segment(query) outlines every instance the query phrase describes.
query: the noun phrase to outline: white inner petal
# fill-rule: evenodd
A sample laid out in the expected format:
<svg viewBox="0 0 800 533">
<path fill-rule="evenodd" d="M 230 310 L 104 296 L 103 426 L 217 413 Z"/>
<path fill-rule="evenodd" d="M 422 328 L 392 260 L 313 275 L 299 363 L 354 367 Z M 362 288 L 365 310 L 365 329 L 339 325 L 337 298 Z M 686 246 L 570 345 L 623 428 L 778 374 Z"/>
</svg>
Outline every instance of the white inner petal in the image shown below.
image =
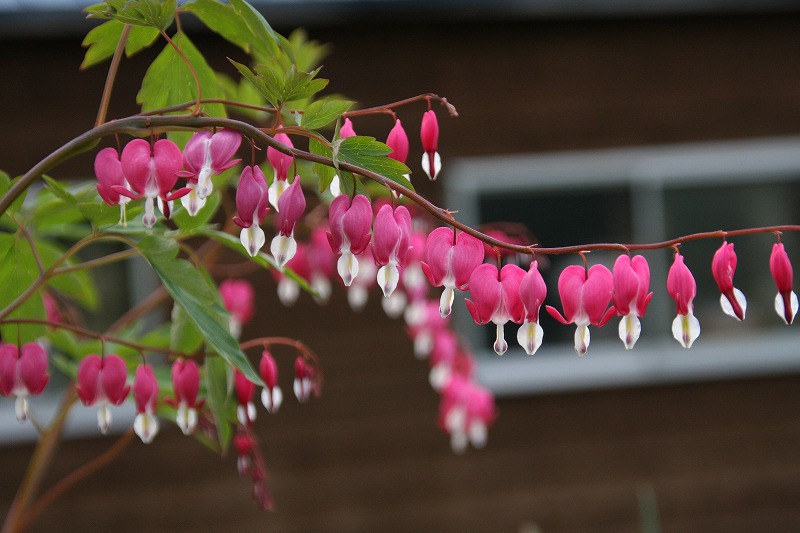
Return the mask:
<svg viewBox="0 0 800 533">
<path fill-rule="evenodd" d="M 672 332 L 675 339 L 685 348 L 689 349 L 698 337 L 700 333 L 700 327 L 699 322 L 690 310 L 689 315 L 677 315 L 672 324 Z"/>
<path fill-rule="evenodd" d="M 620 338 L 628 350 L 632 349 L 640 336 L 641 330 L 641 324 L 639 318 L 634 313 L 630 313 L 623 316 L 620 321 L 618 330 Z"/>
<path fill-rule="evenodd" d="M 517 333 L 517 340 L 521 347 L 523 347 L 528 355 L 533 355 L 541 345 L 543 337 L 543 330 L 537 322 L 528 322 L 526 321 L 519 329 Z"/>
</svg>

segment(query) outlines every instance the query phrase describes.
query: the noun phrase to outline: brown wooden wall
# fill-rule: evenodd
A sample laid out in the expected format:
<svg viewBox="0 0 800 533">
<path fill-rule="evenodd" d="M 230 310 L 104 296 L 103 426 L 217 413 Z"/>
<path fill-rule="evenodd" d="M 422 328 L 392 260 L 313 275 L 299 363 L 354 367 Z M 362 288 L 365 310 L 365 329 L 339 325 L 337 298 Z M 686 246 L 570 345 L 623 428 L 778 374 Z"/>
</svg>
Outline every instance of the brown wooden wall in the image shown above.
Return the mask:
<svg viewBox="0 0 800 533">
<path fill-rule="evenodd" d="M 276 417 L 260 411 L 257 427 L 270 469 L 277 511 L 264 515 L 248 500 L 249 483 L 236 477 L 233 458 L 219 459 L 173 428 L 166 428 L 149 447 L 135 441 L 123 457 L 47 510 L 34 531 L 176 532 L 181 531 L 517 531 L 537 523 L 545 533 L 638 531 L 637 491 L 654 490 L 664 532 L 792 532 L 800 530 L 800 376 L 504 399 L 486 450 L 453 457 L 445 437 L 435 426 L 437 396 L 428 388 L 426 365 L 415 360 L 400 324 L 384 319 L 375 294 L 363 314 L 349 313 L 341 293 L 324 309 L 304 299 L 289 311 L 276 304 L 273 282 L 266 275 L 259 279 L 261 321 L 245 333 L 295 335 L 319 352 L 326 372 L 325 396 L 303 407 L 290 400 Z M 800 132 L 800 15 L 769 16 L 438 24 L 416 25 L 386 21 L 377 27 L 350 26 L 312 29 L 313 35 L 336 46 L 324 69 L 335 89 L 369 106 L 429 91 L 447 96 L 462 112 L 459 120 L 441 120 L 443 164 L 452 156 L 552 150 L 795 134 Z M 104 72 L 76 73 L 81 54 L 75 39 L 36 43 L 0 42 L 0 88 L 7 134 L 0 145 L 0 167 L 19 174 L 44 153 L 91 126 Z M 32 448 L 24 446 L 1 450 L 0 513 L 8 506 Z M 89 439 L 66 443 L 53 468 L 53 480 L 110 445 L 110 439 Z M 144 58 L 131 60 L 115 95 L 115 114 L 130 111 Z M 92 156 L 85 156 L 56 175 L 67 176 L 88 172 Z M 385 136 L 384 123 L 378 120 L 356 122 L 357 131 Z M 405 127 L 414 132 L 418 118 L 406 112 Z"/>
</svg>

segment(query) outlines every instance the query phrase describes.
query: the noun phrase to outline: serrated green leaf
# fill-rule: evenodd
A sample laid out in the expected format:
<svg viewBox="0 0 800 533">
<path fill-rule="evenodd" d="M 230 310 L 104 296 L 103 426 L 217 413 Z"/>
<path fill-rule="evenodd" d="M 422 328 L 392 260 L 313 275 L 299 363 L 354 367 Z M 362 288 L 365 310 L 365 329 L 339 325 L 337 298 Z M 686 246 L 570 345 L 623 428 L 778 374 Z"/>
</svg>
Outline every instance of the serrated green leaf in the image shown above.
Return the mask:
<svg viewBox="0 0 800 533">
<path fill-rule="evenodd" d="M 363 168 L 378 174 L 413 191 L 413 184 L 404 176 L 411 173 L 406 165 L 386 156 L 393 151 L 387 145 L 376 140 L 372 137 L 360 136 L 354 136 L 338 141 L 336 154 L 339 161 L 343 161 Z"/>
<path fill-rule="evenodd" d="M 106 60 L 113 56 L 124 28 L 125 24 L 117 20 L 110 20 L 90 30 L 81 45 L 88 48 L 80 68 L 86 69 Z M 132 26 L 125 44 L 125 52 L 127 57 L 131 57 L 140 51 L 148 47 L 155 41 L 159 34 L 159 30 L 155 27 L 139 26 Z"/>
<path fill-rule="evenodd" d="M 211 30 L 249 54 L 253 51 L 255 39 L 252 33 L 243 22 L 242 16 L 236 12 L 231 4 L 223 4 L 215 0 L 195 0 L 184 5 L 182 9 L 195 15 Z"/>
<path fill-rule="evenodd" d="M 144 112 L 187 102 L 197 98 L 197 87 L 190 70 L 172 46 L 167 44 L 147 70 L 137 97 L 137 102 L 141 105 Z M 202 96 L 206 98 L 223 98 L 224 94 L 216 78 L 215 72 L 208 64 L 203 56 L 185 34 L 179 32 L 173 37 L 173 41 L 180 49 L 194 69 L 201 87 Z M 220 117 L 227 116 L 223 104 L 204 104 L 204 111 L 210 115 Z M 182 147 L 192 134 L 188 132 L 171 132 L 169 138 Z"/>
<path fill-rule="evenodd" d="M 230 373 L 230 366 L 220 357 L 208 357 L 205 361 L 205 379 L 208 404 L 214 418 L 217 430 L 217 437 L 223 453 L 227 450 L 232 434 L 230 419 L 233 408 Z"/>
<path fill-rule="evenodd" d="M 311 103 L 305 110 L 300 125 L 305 128 L 310 129 L 320 129 L 330 124 L 337 118 L 350 109 L 354 102 L 348 100 L 344 100 L 332 98 L 324 98 Z"/>
<path fill-rule="evenodd" d="M 273 87 L 275 79 L 271 79 L 269 87 L 267 83 L 265 76 L 258 76 L 246 66 L 233 60 L 229 59 L 229 60 L 233 65 L 242 75 L 246 80 L 250 82 L 255 89 L 274 107 L 278 107 L 280 103 L 280 99 L 279 95 L 280 91 L 280 87 L 274 88 Z"/>
<path fill-rule="evenodd" d="M 97 4 L 84 9 L 89 13 L 88 18 L 111 18 L 123 23 L 139 26 L 151 26 L 164 31 L 172 24 L 177 6 L 177 0 L 106 0 L 105 5 Z"/>
<path fill-rule="evenodd" d="M 3 281 L 3 289 L 0 293 L 0 309 L 4 308 L 24 292 L 35 282 L 39 275 L 39 269 L 32 250 L 28 242 L 19 234 L 0 234 L 0 277 Z M 0 334 L 5 343 L 22 344 L 33 341 L 45 334 L 45 326 L 38 324 L 2 324 L 0 328 Z M 44 320 L 46 316 L 41 293 L 37 291 L 13 312 L 7 318 Z"/>
<path fill-rule="evenodd" d="M 288 38 L 295 59 L 294 63 L 300 71 L 309 71 L 319 66 L 321 62 L 330 52 L 330 47 L 313 40 L 309 42 L 306 32 L 302 28 L 298 28 L 291 33 Z"/>
<path fill-rule="evenodd" d="M 43 176 L 48 188 L 52 193 L 63 201 L 63 208 L 69 209 L 74 208 L 96 229 L 105 226 L 115 225 L 120 221 L 121 213 L 119 206 L 109 206 L 102 201 L 94 185 L 88 183 L 78 187 L 73 193 L 59 182 L 48 177 Z M 127 214 L 133 218 L 137 213 L 141 211 L 141 207 L 131 207 L 126 207 Z"/>
<path fill-rule="evenodd" d="M 210 282 L 210 278 L 186 260 L 177 258 L 178 245 L 171 239 L 149 235 L 140 240 L 137 247 L 159 277 L 164 287 L 176 303 L 182 307 L 194 324 L 203 334 L 207 343 L 212 349 L 253 382 L 263 386 L 263 381 L 239 347 L 238 343 L 231 335 L 228 329 L 229 314 L 224 308 L 217 288 Z"/>
</svg>

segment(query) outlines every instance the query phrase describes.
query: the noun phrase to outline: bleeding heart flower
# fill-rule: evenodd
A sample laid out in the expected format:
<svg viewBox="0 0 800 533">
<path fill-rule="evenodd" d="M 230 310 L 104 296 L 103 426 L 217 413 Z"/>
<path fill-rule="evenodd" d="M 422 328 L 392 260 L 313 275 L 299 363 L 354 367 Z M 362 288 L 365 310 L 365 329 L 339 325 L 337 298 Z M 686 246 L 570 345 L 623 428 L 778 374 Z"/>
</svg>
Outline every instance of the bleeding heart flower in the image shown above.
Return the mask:
<svg viewBox="0 0 800 533">
<path fill-rule="evenodd" d="M 438 144 L 439 128 L 436 114 L 432 109 L 424 113 L 421 124 L 420 136 L 424 152 L 422 156 L 422 165 L 423 169 L 428 176 L 430 180 L 435 180 L 441 170 L 441 159 L 437 150 Z"/>
<path fill-rule="evenodd" d="M 389 297 L 395 290 L 400 280 L 400 273 L 399 268 L 404 262 L 409 249 L 409 242 L 411 230 L 411 217 L 409 211 L 403 206 L 398 206 L 394 211 L 390 205 L 386 204 L 379 209 L 374 222 L 372 250 L 375 263 L 380 266 L 377 275 L 377 281 L 383 292 L 385 297 Z"/>
<path fill-rule="evenodd" d="M 198 417 L 197 409 L 203 406 L 203 401 L 197 401 L 200 384 L 200 378 L 198 366 L 193 360 L 178 359 L 172 364 L 171 377 L 175 398 L 170 403 L 176 407 L 176 423 L 185 435 L 191 434 L 197 425 Z"/>
<path fill-rule="evenodd" d="M 282 267 L 294 256 L 297 250 L 297 244 L 293 235 L 294 227 L 305 211 L 306 203 L 299 177 L 296 177 L 292 185 L 288 187 L 278 201 L 279 206 L 277 224 L 280 233 L 272 239 L 270 250 L 278 265 Z"/>
<path fill-rule="evenodd" d="M 20 350 L 15 344 L 0 344 L 0 393 L 4 396 L 15 395 L 15 412 L 17 420 L 21 423 L 27 420 L 29 412 L 28 396 L 40 395 L 49 380 L 47 355 L 44 349 L 40 344 L 32 342 L 24 344 Z"/>
<path fill-rule="evenodd" d="M 330 205 L 329 214 L 330 230 L 327 234 L 331 249 L 338 255 L 337 268 L 339 274 L 346 286 L 350 286 L 358 273 L 358 263 L 356 256 L 364 251 L 370 241 L 370 230 L 372 223 L 372 207 L 366 196 L 358 194 L 352 200 L 346 195 L 337 196 Z"/>
<path fill-rule="evenodd" d="M 263 403 L 268 412 L 273 413 L 277 412 L 282 402 L 283 397 L 282 392 L 278 384 L 278 371 L 276 362 L 268 350 L 262 351 L 262 355 L 259 367 L 260 374 L 265 384 L 261 397 Z"/>
<path fill-rule="evenodd" d="M 240 235 L 240 241 L 251 256 L 256 256 L 265 243 L 265 235 L 259 224 L 266 218 L 268 210 L 268 198 L 266 181 L 263 173 L 258 166 L 246 166 L 242 172 L 236 194 L 236 204 L 238 215 L 234 217 L 234 222 L 242 228 Z"/>
<path fill-rule="evenodd" d="M 653 293 L 648 293 L 650 278 L 649 267 L 645 258 L 640 255 L 635 256 L 621 255 L 615 262 L 613 273 L 614 291 L 612 295 L 614 306 L 618 314 L 622 316 L 619 327 L 619 336 L 628 350 L 632 349 L 640 336 L 641 330 L 641 324 L 638 318 L 644 315 Z"/>
<path fill-rule="evenodd" d="M 491 264 L 485 263 L 477 267 L 472 274 L 469 283 L 471 300 L 466 300 L 467 308 L 476 324 L 485 324 L 491 321 L 496 325 L 496 340 L 493 347 L 495 352 L 499 355 L 503 355 L 507 349 L 508 345 L 504 338 L 504 326 L 506 322 L 511 321 L 519 324 L 523 321 L 525 310 L 520 299 L 520 284 L 525 275 L 525 271 L 513 264 L 507 264 L 498 272 L 497 267 Z"/>
<path fill-rule="evenodd" d="M 464 232 L 459 233 L 456 237 L 454 228 L 440 227 L 432 231 L 428 237 L 425 248 L 427 261 L 421 264 L 424 273 L 432 286 L 445 286 L 440 299 L 440 312 L 442 317 L 446 317 L 451 312 L 455 289 L 466 290 L 473 271 L 482 263 L 484 256 L 484 248 L 482 242 L 476 238 Z"/>
<path fill-rule="evenodd" d="M 205 203 L 206 198 L 213 192 L 212 176 L 217 175 L 239 163 L 239 159 L 234 160 L 233 158 L 241 143 L 241 133 L 228 129 L 223 129 L 215 133 L 205 130 L 195 133 L 186 144 L 183 154 L 183 159 L 185 171 L 180 172 L 178 176 L 186 178 L 192 191 L 181 199 L 182 203 L 190 215 L 194 216 Z"/>
<path fill-rule="evenodd" d="M 267 149 L 267 157 L 270 164 L 274 170 L 274 175 L 273 180 L 268 189 L 268 195 L 269 203 L 274 207 L 276 211 L 280 211 L 280 209 L 278 201 L 288 186 L 287 180 L 290 168 L 294 162 L 294 157 L 269 146 Z M 277 133 L 274 137 L 275 141 L 284 145 L 289 148 L 293 148 L 293 144 L 290 138 L 284 133 Z"/>
<path fill-rule="evenodd" d="M 793 287 L 793 269 L 783 244 L 781 243 L 774 244 L 770 259 L 770 271 L 778 289 L 778 293 L 775 298 L 775 309 L 777 313 L 784 321 L 788 325 L 792 323 L 798 310 L 798 298 L 792 289 Z"/>
<path fill-rule="evenodd" d="M 712 274 L 722 294 L 720 300 L 722 310 L 728 315 L 740 320 L 744 320 L 747 305 L 746 300 L 742 292 L 733 286 L 733 278 L 737 262 L 737 258 L 732 243 L 723 242 L 722 246 L 715 252 L 712 262 Z"/>
<path fill-rule="evenodd" d="M 158 383 L 151 366 L 146 364 L 138 366 L 135 376 L 133 392 L 136 405 L 137 415 L 134 421 L 134 430 L 144 443 L 151 443 L 158 432 L 159 428 L 158 418 L 155 415 L 156 405 L 158 398 Z"/>
<path fill-rule="evenodd" d="M 696 294 L 696 283 L 693 276 L 684 262 L 683 256 L 676 252 L 673 264 L 670 268 L 667 279 L 667 289 L 669 294 L 676 302 L 677 315 L 672 324 L 673 337 L 685 348 L 689 349 L 700 333 L 700 323 L 693 314 L 693 300 Z"/>
<path fill-rule="evenodd" d="M 109 404 L 120 405 L 124 402 L 131 388 L 127 384 L 127 369 L 124 361 L 117 354 L 110 354 L 101 358 L 98 354 L 92 354 L 83 358 L 78 366 L 76 392 L 84 405 L 89 406 L 99 403 L 97 416 L 99 430 L 105 434 L 108 430 L 112 420 Z"/>
<path fill-rule="evenodd" d="M 613 288 L 613 275 L 604 265 L 593 265 L 587 272 L 586 267 L 574 265 L 569 266 L 561 273 L 558 283 L 558 288 L 564 312 L 564 317 L 554 308 L 546 305 L 546 309 L 551 316 L 563 324 L 569 324 L 574 323 L 577 327 L 575 334 L 575 349 L 579 356 L 585 355 L 590 341 L 589 325 L 603 326 L 615 313 L 614 307 L 608 308 L 611 299 Z"/>
<path fill-rule="evenodd" d="M 517 340 L 529 356 L 533 355 L 541 345 L 543 337 L 543 331 L 539 323 L 539 311 L 546 297 L 547 291 L 546 285 L 542 276 L 538 269 L 538 261 L 533 261 L 520 283 L 519 288 L 520 299 L 525 311 L 524 321 L 517 334 Z"/>
</svg>

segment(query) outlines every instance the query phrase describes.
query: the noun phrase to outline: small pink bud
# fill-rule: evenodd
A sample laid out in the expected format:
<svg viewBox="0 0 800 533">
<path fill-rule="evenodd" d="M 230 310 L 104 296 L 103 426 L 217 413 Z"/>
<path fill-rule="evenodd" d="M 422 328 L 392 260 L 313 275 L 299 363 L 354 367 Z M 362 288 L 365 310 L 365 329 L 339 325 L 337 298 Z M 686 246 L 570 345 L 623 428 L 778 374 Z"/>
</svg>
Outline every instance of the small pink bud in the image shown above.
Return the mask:
<svg viewBox="0 0 800 533">
<path fill-rule="evenodd" d="M 342 126 L 340 129 L 339 134 L 340 138 L 343 139 L 351 137 L 356 136 L 356 132 L 355 131 L 351 120 L 346 117 Z"/>
<path fill-rule="evenodd" d="M 613 271 L 614 290 L 613 295 L 613 303 L 617 313 L 622 316 L 619 327 L 619 335 L 627 349 L 632 349 L 641 334 L 641 324 L 639 319 L 645 312 L 653 293 L 648 293 L 650 277 L 649 267 L 644 257 L 639 255 L 632 258 L 627 255 L 622 255 L 616 260 Z"/>
<path fill-rule="evenodd" d="M 128 198 L 121 195 L 112 188 L 115 186 L 127 188 L 127 184 L 122 169 L 117 150 L 110 147 L 99 151 L 95 159 L 94 166 L 95 174 L 98 180 L 97 189 L 104 202 L 110 206 L 117 205 L 120 201 L 127 202 Z"/>
<path fill-rule="evenodd" d="M 293 387 L 295 395 L 301 403 L 305 402 L 313 395 L 319 395 L 318 384 L 316 378 L 316 373 L 314 367 L 310 364 L 302 357 L 298 356 L 295 360 L 294 366 L 295 376 Z"/>
<path fill-rule="evenodd" d="M 428 176 L 430 180 L 435 180 L 441 170 L 441 161 L 440 156 L 437 150 L 438 144 L 439 129 L 436 114 L 432 109 L 424 113 L 421 124 L 420 136 L 424 152 L 422 158 L 422 165 L 423 169 Z"/>
<path fill-rule="evenodd" d="M 173 364 L 171 374 L 173 389 L 175 397 L 174 404 L 177 410 L 175 421 L 185 435 L 191 434 L 196 426 L 198 421 L 197 408 L 201 406 L 203 402 L 197 401 L 200 383 L 200 378 L 198 366 L 193 360 L 178 359 Z"/>
<path fill-rule="evenodd" d="M 268 201 L 278 212 L 280 209 L 279 204 L 279 200 L 288 185 L 287 181 L 290 169 L 294 161 L 294 157 L 279 151 L 271 146 L 267 148 L 267 157 L 274 170 L 273 180 L 268 189 Z M 284 133 L 277 133 L 273 138 L 278 142 L 290 148 L 294 148 L 291 139 Z"/>
<path fill-rule="evenodd" d="M 397 119 L 394 126 L 387 137 L 386 143 L 393 151 L 387 156 L 405 164 L 409 153 L 409 139 L 399 119 Z"/>
<path fill-rule="evenodd" d="M 297 250 L 297 244 L 293 235 L 294 226 L 304 213 L 306 206 L 304 194 L 298 176 L 294 181 L 284 192 L 278 202 L 279 206 L 277 224 L 280 233 L 272 239 L 270 250 L 280 268 L 293 258 Z"/>
<path fill-rule="evenodd" d="M 219 289 L 224 306 L 238 322 L 241 326 L 247 324 L 253 317 L 255 313 L 254 301 L 255 299 L 255 292 L 252 285 L 249 281 L 242 279 L 226 279 L 220 284 Z"/>
<path fill-rule="evenodd" d="M 524 321 L 517 334 L 518 342 L 529 355 L 533 355 L 541 345 L 544 332 L 539 324 L 539 315 L 541 306 L 546 298 L 547 290 L 544 280 L 538 269 L 538 261 L 533 261 L 528 271 L 521 281 L 519 287 L 520 299 L 524 307 L 525 313 Z"/>
</svg>

